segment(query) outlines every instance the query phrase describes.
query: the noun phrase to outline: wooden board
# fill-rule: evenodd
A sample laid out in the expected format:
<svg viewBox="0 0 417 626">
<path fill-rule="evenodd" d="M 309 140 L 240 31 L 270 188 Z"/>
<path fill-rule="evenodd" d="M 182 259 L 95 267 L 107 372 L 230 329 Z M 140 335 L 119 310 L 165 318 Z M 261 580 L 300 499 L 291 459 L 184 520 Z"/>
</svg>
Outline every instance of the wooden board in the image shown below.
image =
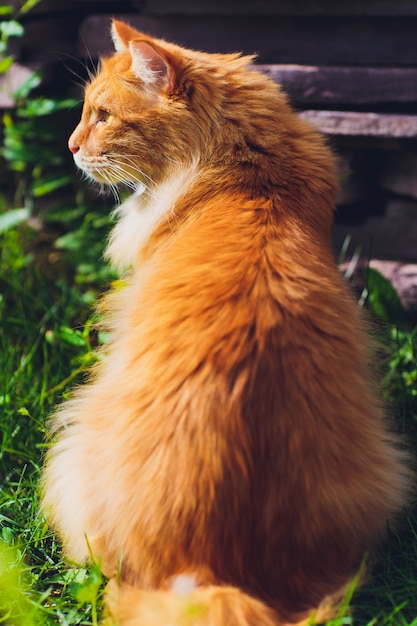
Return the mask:
<svg viewBox="0 0 417 626">
<path fill-rule="evenodd" d="M 116 16 L 129 22 L 140 30 L 190 47 L 212 52 L 229 52 L 242 51 L 249 54 L 258 53 L 260 62 L 309 65 L 345 65 L 396 66 L 400 67 L 417 66 L 417 20 L 406 17 L 384 18 L 373 18 L 371 23 L 359 17 L 348 17 L 341 19 L 334 17 L 300 17 L 296 19 L 284 16 L 275 18 L 259 15 L 248 18 L 241 16 L 222 16 L 208 15 L 204 17 L 194 16 L 157 16 L 126 14 L 116 14 Z M 87 42 L 90 53 L 96 57 L 112 48 L 108 34 L 111 15 L 91 15 L 84 20 L 81 30 L 82 41 Z M 83 52 L 81 45 L 79 52 Z"/>
<path fill-rule="evenodd" d="M 288 65 L 258 65 L 259 68 L 281 85 L 296 104 L 309 105 L 334 106 L 342 104 L 361 105 L 376 105 L 395 103 L 417 103 L 417 68 L 340 67 Z"/>
<path fill-rule="evenodd" d="M 166 15 L 180 14 L 197 15 L 219 14 L 226 15 L 277 15 L 281 16 L 290 15 L 296 16 L 331 15 L 345 16 L 349 15 L 372 16 L 417 15 L 417 3 L 413 0 L 261 0 L 174 0 L 132 0 L 134 4 L 144 13 Z"/>
<path fill-rule="evenodd" d="M 407 115 L 383 114 L 343 111 L 329 111 L 307 110 L 300 113 L 301 117 L 309 121 L 325 134 L 340 136 L 371 137 L 388 138 L 411 139 L 417 138 L 417 115 Z"/>
<path fill-rule="evenodd" d="M 106 11 L 140 13 L 146 15 L 192 15 L 205 16 L 209 15 L 286 16 L 359 16 L 363 17 L 390 16 L 417 16 L 417 3 L 413 0 L 276 0 L 42 0 L 30 11 L 30 15 L 36 15 L 48 13 L 58 14 L 69 10 L 82 12 L 84 15 L 102 12 L 103 4 Z M 8 0 L 16 10 L 20 8 L 23 0 Z"/>
</svg>

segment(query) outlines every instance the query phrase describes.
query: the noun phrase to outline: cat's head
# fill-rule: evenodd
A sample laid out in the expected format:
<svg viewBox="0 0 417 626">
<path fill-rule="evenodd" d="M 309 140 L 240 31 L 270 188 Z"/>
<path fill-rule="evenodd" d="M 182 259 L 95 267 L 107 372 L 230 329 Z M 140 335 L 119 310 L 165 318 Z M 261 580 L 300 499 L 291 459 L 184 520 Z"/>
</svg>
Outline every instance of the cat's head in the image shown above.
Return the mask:
<svg viewBox="0 0 417 626">
<path fill-rule="evenodd" d="M 107 184 L 127 183 L 131 185 L 158 183 L 175 164 L 185 166 L 200 159 L 203 151 L 206 155 L 214 135 L 212 129 L 220 124 L 219 117 L 225 82 L 222 72 L 225 65 L 246 66 L 249 60 L 233 55 L 212 55 L 191 51 L 142 34 L 123 22 L 113 21 L 112 36 L 116 51 L 112 57 L 102 59 L 99 73 L 86 87 L 84 105 L 81 120 L 69 139 L 69 147 L 76 163 L 89 177 Z"/>
</svg>

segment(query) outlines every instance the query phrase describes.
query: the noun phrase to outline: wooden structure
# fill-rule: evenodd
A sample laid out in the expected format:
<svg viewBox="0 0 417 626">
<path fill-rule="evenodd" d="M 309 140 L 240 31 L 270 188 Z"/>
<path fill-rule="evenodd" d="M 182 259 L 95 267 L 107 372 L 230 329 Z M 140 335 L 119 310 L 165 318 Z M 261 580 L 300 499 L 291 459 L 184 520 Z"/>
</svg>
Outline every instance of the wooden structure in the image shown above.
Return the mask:
<svg viewBox="0 0 417 626">
<path fill-rule="evenodd" d="M 284 87 L 299 105 L 327 107 L 366 107 L 410 111 L 417 106 L 417 3 L 413 0 L 299 0 L 166 0 L 59 0 L 44 0 L 26 17 L 26 36 L 18 53 L 23 63 L 52 62 L 54 56 L 67 62 L 70 57 L 96 57 L 111 49 L 108 33 L 110 17 L 115 16 L 125 19 L 144 31 L 192 47 L 208 51 L 256 53 L 259 61 Z"/>
<path fill-rule="evenodd" d="M 367 255 L 372 237 L 372 256 L 417 261 L 417 2 L 413 0 L 215 0 L 58 0 L 43 0 L 27 17 L 25 39 L 16 41 L 18 61 L 24 66 L 48 66 L 50 80 L 70 79 L 64 69 L 75 58 L 88 62 L 111 50 L 109 27 L 111 16 L 124 19 L 145 32 L 192 47 L 208 51 L 257 53 L 257 64 L 283 86 L 296 108 L 329 136 L 341 158 L 343 187 L 334 246 L 339 248 L 347 231 Z"/>
</svg>

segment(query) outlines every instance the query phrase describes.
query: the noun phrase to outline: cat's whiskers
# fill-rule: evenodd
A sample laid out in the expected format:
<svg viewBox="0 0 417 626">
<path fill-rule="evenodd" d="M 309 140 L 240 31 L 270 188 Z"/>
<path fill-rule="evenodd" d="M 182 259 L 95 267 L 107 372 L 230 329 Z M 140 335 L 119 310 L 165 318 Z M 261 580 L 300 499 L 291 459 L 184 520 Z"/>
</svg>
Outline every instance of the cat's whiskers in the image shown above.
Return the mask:
<svg viewBox="0 0 417 626">
<path fill-rule="evenodd" d="M 82 168 L 79 169 L 82 179 L 83 179 L 89 182 L 89 183 L 93 183 L 97 184 L 98 181 L 94 178 L 94 176 L 90 173 L 88 169 Z"/>
<path fill-rule="evenodd" d="M 127 173 L 124 168 L 120 165 L 116 163 L 111 163 L 106 166 L 106 170 L 111 174 L 121 183 L 136 193 L 140 191 L 144 192 L 148 187 L 144 181 L 140 171 L 139 176 L 132 175 L 132 172 Z"/>
<path fill-rule="evenodd" d="M 123 160 L 118 160 L 111 158 L 106 167 L 118 180 L 137 194 L 141 195 L 149 201 L 153 199 L 160 188 L 160 185 L 144 172 L 138 168 L 136 163 L 131 159 L 125 155 L 123 155 Z M 127 173 L 125 167 L 130 164 L 137 173 L 137 175 L 131 168 Z"/>
<path fill-rule="evenodd" d="M 104 172 L 100 173 L 105 180 L 105 181 L 106 182 L 101 184 L 101 190 L 104 194 L 106 189 L 105 185 L 109 188 L 117 204 L 120 204 L 120 196 L 118 188 L 116 184 L 112 182 L 108 175 Z"/>
<path fill-rule="evenodd" d="M 85 68 L 87 72 L 90 82 L 91 82 L 95 79 L 99 72 L 100 66 L 99 62 L 96 64 L 91 54 L 87 44 L 84 38 L 82 38 L 82 42 L 90 65 L 92 69 L 87 65 Z"/>
<path fill-rule="evenodd" d="M 109 179 L 108 181 L 108 185 L 110 189 L 113 194 L 115 201 L 118 204 L 120 204 L 120 196 L 119 191 L 117 185 L 112 182 L 111 183 Z"/>
<path fill-rule="evenodd" d="M 134 159 L 136 155 L 114 154 L 109 153 L 107 156 L 111 159 L 111 164 L 116 164 L 122 167 L 130 166 L 138 172 L 138 176 L 134 177 L 133 181 L 144 183 L 145 181 L 154 187 L 157 188 L 158 184 L 148 175 L 142 170 L 138 167 L 136 162 Z M 129 170 L 129 176 L 133 173 Z"/>
<path fill-rule="evenodd" d="M 82 163 L 83 167 L 80 169 L 83 178 L 90 182 L 92 182 L 99 185 L 99 189 L 101 194 L 107 193 L 107 189 L 109 189 L 113 195 L 117 204 L 120 204 L 120 197 L 118 189 L 116 184 L 112 182 L 106 170 L 101 168 L 101 166 L 95 166 L 94 169 L 97 170 L 100 175 L 106 182 L 102 182 L 98 181 L 90 171 L 91 167 L 87 167 L 86 163 Z"/>
<path fill-rule="evenodd" d="M 130 176 L 128 179 L 125 167 L 126 163 L 120 162 L 116 162 L 104 155 L 91 158 L 79 158 L 78 164 L 86 177 L 94 182 L 98 182 L 93 173 L 94 172 L 105 180 L 105 184 L 109 186 L 115 197 L 116 201 L 120 202 L 120 199 L 117 187 L 118 183 L 123 183 L 136 192 L 139 185 L 143 185 L 143 176 L 132 176 L 130 171 Z"/>
<path fill-rule="evenodd" d="M 118 187 L 121 183 L 136 194 L 142 196 L 146 203 L 151 203 L 158 200 L 158 195 L 161 190 L 161 183 L 157 182 L 137 166 L 137 156 L 132 154 L 108 153 L 89 158 L 84 156 L 80 158 L 79 164 L 83 169 L 84 174 L 87 179 L 92 180 L 97 184 L 97 179 L 94 174 L 103 180 L 100 190 L 103 194 L 108 188 L 115 198 L 116 204 L 120 205 L 120 195 Z M 174 207 L 170 207 L 165 214 L 168 226 L 173 231 L 174 225 L 178 220 L 175 212 Z M 182 170 L 185 164 L 170 158 L 166 157 L 176 168 Z"/>
</svg>

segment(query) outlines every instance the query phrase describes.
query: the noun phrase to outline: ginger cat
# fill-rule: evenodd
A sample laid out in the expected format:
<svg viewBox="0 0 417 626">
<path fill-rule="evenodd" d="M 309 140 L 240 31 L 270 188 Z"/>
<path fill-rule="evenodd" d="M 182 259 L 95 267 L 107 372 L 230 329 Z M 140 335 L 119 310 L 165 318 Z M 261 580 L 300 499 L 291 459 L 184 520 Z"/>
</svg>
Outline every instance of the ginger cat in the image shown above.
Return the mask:
<svg viewBox="0 0 417 626">
<path fill-rule="evenodd" d="M 276 626 L 305 620 L 337 594 L 356 572 L 366 551 L 372 551 L 383 537 L 386 526 L 401 511 L 410 482 L 406 459 L 384 422 L 369 368 L 362 317 L 335 265 L 329 243 L 337 187 L 334 160 L 320 135 L 294 114 L 276 84 L 251 67 L 249 56 L 198 53 L 145 35 L 116 20 L 112 29 L 116 54 L 103 60 L 101 70 L 87 87 L 81 120 L 68 142 L 77 166 L 93 179 L 111 185 L 126 183 L 135 191 L 120 207 L 107 254 L 116 266 L 127 269 L 126 286 L 108 295 L 102 307 L 112 338 L 89 383 L 76 391 L 54 417 L 52 429 L 58 439 L 49 452 L 44 475 L 44 507 L 69 556 L 77 561 L 89 558 L 87 540 L 109 576 L 119 571 L 120 581 L 109 586 L 106 623 L 127 626 Z"/>
</svg>

